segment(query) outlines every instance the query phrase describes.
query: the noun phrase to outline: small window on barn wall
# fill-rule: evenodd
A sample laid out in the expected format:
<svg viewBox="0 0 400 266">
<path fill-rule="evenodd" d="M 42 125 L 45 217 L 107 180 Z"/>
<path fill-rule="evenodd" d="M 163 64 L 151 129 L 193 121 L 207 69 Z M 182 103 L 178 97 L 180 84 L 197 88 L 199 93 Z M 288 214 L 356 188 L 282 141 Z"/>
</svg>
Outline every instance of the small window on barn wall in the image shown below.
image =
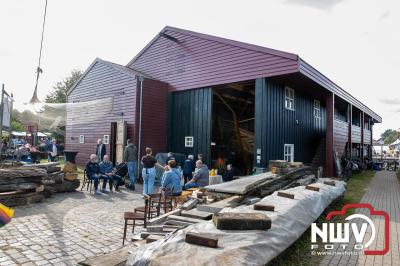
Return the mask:
<svg viewBox="0 0 400 266">
<path fill-rule="evenodd" d="M 288 162 L 293 162 L 294 160 L 294 144 L 284 144 L 284 160 L 286 160 Z"/>
<path fill-rule="evenodd" d="M 185 147 L 193 147 L 193 141 L 194 143 L 193 139 L 194 140 L 193 136 L 186 136 L 185 139 Z"/>
<path fill-rule="evenodd" d="M 321 108 L 320 101 L 315 99 L 314 100 L 314 126 L 318 128 L 320 128 L 321 124 Z"/>
<path fill-rule="evenodd" d="M 295 93 L 294 89 L 291 88 L 287 86 L 285 88 L 285 108 L 289 110 L 295 110 Z"/>
<path fill-rule="evenodd" d="M 79 143 L 83 144 L 85 140 L 85 136 L 84 135 L 80 135 L 79 138 Z"/>
<path fill-rule="evenodd" d="M 103 138 L 103 144 L 109 144 L 109 135 L 104 135 Z"/>
</svg>

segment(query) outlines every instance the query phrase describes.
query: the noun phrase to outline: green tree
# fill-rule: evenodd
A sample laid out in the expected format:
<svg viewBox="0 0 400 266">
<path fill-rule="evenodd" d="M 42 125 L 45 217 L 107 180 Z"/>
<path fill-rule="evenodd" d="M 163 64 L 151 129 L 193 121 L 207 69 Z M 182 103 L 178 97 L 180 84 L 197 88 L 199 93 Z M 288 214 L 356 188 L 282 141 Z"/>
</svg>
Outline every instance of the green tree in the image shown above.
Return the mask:
<svg viewBox="0 0 400 266">
<path fill-rule="evenodd" d="M 383 133 L 381 135 L 382 140 L 383 138 L 384 144 L 390 144 L 397 140 L 398 136 L 396 130 L 388 129 Z"/>
<path fill-rule="evenodd" d="M 24 131 L 24 127 L 21 123 L 21 122 L 18 121 L 14 118 L 12 118 L 11 125 L 12 130 L 15 131 Z"/>
<path fill-rule="evenodd" d="M 67 94 L 68 90 L 72 87 L 82 74 L 83 73 L 79 70 L 73 70 L 68 77 L 61 81 L 56 83 L 53 87 L 52 91 L 46 96 L 45 101 L 47 103 L 66 103 L 67 101 Z"/>
</svg>

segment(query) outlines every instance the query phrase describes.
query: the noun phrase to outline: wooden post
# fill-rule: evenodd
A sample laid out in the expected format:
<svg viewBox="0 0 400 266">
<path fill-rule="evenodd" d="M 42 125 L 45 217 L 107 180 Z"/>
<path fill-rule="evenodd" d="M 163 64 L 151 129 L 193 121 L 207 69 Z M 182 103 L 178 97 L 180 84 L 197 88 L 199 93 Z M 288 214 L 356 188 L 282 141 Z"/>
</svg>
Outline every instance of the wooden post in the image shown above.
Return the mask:
<svg viewBox="0 0 400 266">
<path fill-rule="evenodd" d="M 10 99 L 10 119 L 9 134 L 9 141 L 11 140 L 12 130 L 12 125 L 13 109 L 13 104 L 14 98 L 13 100 L 13 95 L 11 92 Z"/>
<path fill-rule="evenodd" d="M 333 155 L 334 149 L 333 151 L 334 143 L 334 94 L 330 92 L 328 93 L 326 100 L 326 110 L 327 116 L 326 137 L 326 173 L 327 177 L 333 177 L 334 175 L 334 153 Z"/>
<path fill-rule="evenodd" d="M 348 140 L 349 156 L 348 160 L 352 160 L 352 107 L 353 109 L 352 104 L 349 104 L 348 107 L 348 128 L 349 126 L 348 135 Z"/>
<path fill-rule="evenodd" d="M 364 122 L 365 116 L 364 118 L 365 113 L 363 112 L 361 112 L 360 115 L 360 119 L 361 135 L 361 142 L 360 146 L 361 144 L 360 151 L 360 158 L 361 162 L 364 162 Z"/>
</svg>

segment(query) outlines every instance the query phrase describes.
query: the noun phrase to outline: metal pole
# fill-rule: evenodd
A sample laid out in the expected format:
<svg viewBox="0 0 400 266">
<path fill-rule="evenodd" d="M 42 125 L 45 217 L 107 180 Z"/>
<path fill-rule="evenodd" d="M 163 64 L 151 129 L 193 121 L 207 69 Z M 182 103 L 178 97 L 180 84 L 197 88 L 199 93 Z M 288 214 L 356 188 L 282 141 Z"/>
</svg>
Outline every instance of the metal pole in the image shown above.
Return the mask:
<svg viewBox="0 0 400 266">
<path fill-rule="evenodd" d="M 5 92 L 4 86 L 6 85 L 2 84 L 1 101 L 0 118 L 0 140 L 2 144 L 2 138 L 3 122 L 3 117 L 4 95 L 4 90 Z"/>
<path fill-rule="evenodd" d="M 137 177 L 139 177 L 140 173 L 140 160 L 141 144 L 141 140 L 142 122 L 142 112 L 143 94 L 143 87 L 144 75 L 143 77 L 142 75 L 138 77 L 140 82 L 140 94 L 139 113 L 139 123 L 138 142 L 138 147 L 137 166 Z"/>
<path fill-rule="evenodd" d="M 13 112 L 13 104 L 14 98 L 13 100 L 13 95 L 11 92 L 10 101 L 10 119 L 9 134 L 9 141 L 11 140 L 12 130 L 12 120 L 13 114 L 12 116 Z"/>
</svg>

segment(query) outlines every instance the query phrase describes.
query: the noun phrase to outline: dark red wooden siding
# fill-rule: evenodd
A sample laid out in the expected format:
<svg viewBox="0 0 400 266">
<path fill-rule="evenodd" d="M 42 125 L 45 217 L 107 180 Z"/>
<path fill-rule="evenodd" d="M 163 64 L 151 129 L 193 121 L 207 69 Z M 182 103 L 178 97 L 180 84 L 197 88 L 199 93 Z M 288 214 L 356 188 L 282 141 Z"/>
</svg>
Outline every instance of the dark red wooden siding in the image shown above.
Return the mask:
<svg viewBox="0 0 400 266">
<path fill-rule="evenodd" d="M 167 108 L 168 100 L 168 89 L 166 84 L 155 80 L 145 79 L 143 85 L 143 95 L 142 138 L 141 153 L 144 154 L 146 146 L 152 148 L 154 155 L 159 152 L 166 152 L 167 140 L 167 124 L 168 112 Z"/>
<path fill-rule="evenodd" d="M 149 46 L 146 50 L 128 65 L 138 71 L 143 72 L 159 80 L 170 84 L 174 90 L 183 90 L 236 82 L 296 72 L 299 69 L 296 60 L 277 55 L 267 53 L 198 37 L 166 29 L 165 33 L 179 40 L 179 44 L 163 37 L 158 37 L 153 44 Z"/>
<path fill-rule="evenodd" d="M 78 151 L 77 160 L 77 164 L 82 165 L 88 160 L 90 154 L 95 153 L 97 139 L 103 138 L 103 135 L 111 135 L 111 123 L 123 119 L 128 123 L 128 136 L 133 139 L 134 137 L 135 119 L 136 81 L 135 77 L 121 72 L 100 61 L 97 61 L 68 96 L 68 102 L 81 102 L 94 100 L 113 97 L 113 108 L 111 112 L 104 116 L 99 117 L 99 115 L 90 111 L 86 114 L 80 114 L 80 116 L 88 116 L 90 123 L 80 124 L 72 124 L 69 121 L 66 126 L 66 150 L 71 150 Z M 85 143 L 80 145 L 79 141 L 79 135 L 85 135 Z M 111 149 L 107 144 L 107 154 Z"/>
</svg>

